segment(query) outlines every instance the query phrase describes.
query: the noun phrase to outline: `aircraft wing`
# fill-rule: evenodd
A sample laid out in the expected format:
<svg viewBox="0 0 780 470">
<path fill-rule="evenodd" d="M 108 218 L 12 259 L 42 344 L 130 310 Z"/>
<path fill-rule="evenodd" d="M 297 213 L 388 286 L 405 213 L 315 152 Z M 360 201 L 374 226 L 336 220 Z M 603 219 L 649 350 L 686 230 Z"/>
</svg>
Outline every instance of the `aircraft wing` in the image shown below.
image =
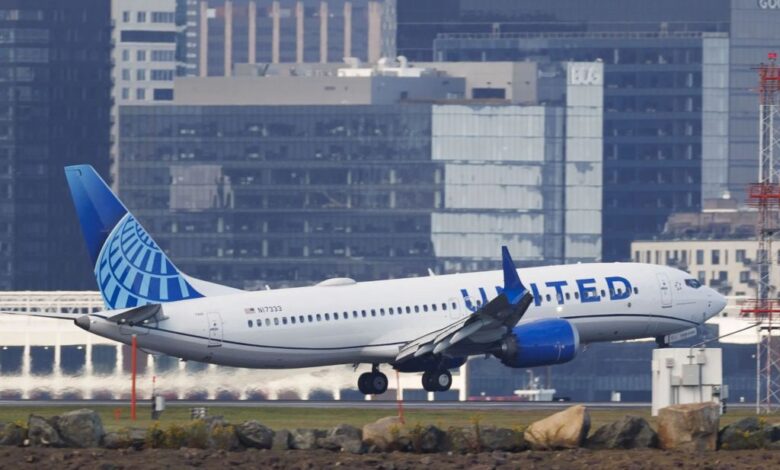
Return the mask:
<svg viewBox="0 0 780 470">
<path fill-rule="evenodd" d="M 7 315 L 34 317 L 54 319 L 67 320 L 73 320 L 81 315 L 78 314 L 71 314 L 59 312 L 36 312 L 20 311 L 0 310 L 0 314 Z"/>
<path fill-rule="evenodd" d="M 395 359 L 396 365 L 427 354 L 438 355 L 446 353 L 454 356 L 487 353 L 489 347 L 502 338 L 515 326 L 525 313 L 533 300 L 533 296 L 522 283 L 506 246 L 502 248 L 502 258 L 504 278 L 504 287 L 502 292 L 471 315 L 467 316 L 440 330 L 434 331 L 409 342 L 402 347 Z"/>
</svg>

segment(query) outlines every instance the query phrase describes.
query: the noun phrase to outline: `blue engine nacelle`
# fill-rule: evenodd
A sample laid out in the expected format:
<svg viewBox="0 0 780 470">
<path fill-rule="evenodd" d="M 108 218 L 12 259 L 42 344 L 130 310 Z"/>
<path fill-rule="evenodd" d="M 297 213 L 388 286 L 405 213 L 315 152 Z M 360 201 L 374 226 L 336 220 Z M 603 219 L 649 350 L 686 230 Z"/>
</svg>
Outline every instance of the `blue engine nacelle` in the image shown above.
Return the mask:
<svg viewBox="0 0 780 470">
<path fill-rule="evenodd" d="M 526 322 L 514 327 L 511 334 L 502 341 L 499 352 L 494 353 L 504 365 L 514 368 L 520 368 L 541 366 L 565 363 L 574 358 L 579 346 L 579 336 L 576 328 L 568 320 L 557 318 L 552 318 Z"/>
</svg>

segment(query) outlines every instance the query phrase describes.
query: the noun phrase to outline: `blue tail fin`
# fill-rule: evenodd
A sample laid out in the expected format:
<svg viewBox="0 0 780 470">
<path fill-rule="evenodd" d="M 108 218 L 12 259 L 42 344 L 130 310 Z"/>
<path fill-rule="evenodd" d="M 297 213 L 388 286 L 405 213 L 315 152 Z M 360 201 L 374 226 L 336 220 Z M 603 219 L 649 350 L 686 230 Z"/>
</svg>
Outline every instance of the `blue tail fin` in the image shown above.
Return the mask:
<svg viewBox="0 0 780 470">
<path fill-rule="evenodd" d="M 203 297 L 191 284 L 193 280 L 177 270 L 165 254 L 113 193 L 104 181 L 90 165 L 77 165 L 65 167 L 66 176 L 86 244 L 93 263 L 99 289 L 107 307 L 114 309 Z"/>
</svg>

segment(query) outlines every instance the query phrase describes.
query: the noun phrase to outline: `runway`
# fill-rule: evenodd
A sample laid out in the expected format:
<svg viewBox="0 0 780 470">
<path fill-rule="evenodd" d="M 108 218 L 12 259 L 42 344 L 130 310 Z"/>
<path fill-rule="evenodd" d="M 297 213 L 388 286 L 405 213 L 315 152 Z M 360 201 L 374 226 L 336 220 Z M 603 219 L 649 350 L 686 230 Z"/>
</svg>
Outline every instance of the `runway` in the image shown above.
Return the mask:
<svg viewBox="0 0 780 470">
<path fill-rule="evenodd" d="M 403 401 L 404 409 L 438 410 L 551 410 L 561 409 L 580 404 L 592 409 L 629 409 L 650 408 L 650 402 L 534 402 L 500 401 Z M 258 401 L 204 401 L 170 400 L 165 403 L 170 407 L 203 407 L 256 408 L 300 408 L 359 409 L 395 409 L 398 405 L 396 401 L 351 401 L 278 400 Z M 37 407 L 78 407 L 101 406 L 126 406 L 130 401 L 124 400 L 0 400 L 0 407 L 26 406 Z M 728 408 L 755 408 L 755 403 L 728 403 Z M 142 404 L 149 400 L 138 400 Z"/>
</svg>

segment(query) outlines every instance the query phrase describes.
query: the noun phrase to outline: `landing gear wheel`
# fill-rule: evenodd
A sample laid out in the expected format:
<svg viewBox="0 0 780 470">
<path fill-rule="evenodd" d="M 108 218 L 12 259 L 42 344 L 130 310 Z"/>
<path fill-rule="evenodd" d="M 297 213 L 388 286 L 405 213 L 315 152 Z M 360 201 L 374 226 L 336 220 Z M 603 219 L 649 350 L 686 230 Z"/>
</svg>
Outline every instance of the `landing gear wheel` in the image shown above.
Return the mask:
<svg viewBox="0 0 780 470">
<path fill-rule="evenodd" d="M 433 375 L 435 379 L 436 391 L 444 392 L 449 390 L 452 384 L 452 377 L 451 373 L 447 370 L 443 370 L 435 373 Z"/>
<path fill-rule="evenodd" d="M 358 381 L 358 388 L 360 392 L 366 395 L 371 394 L 370 382 L 372 377 L 372 373 L 368 372 L 360 375 Z"/>
<path fill-rule="evenodd" d="M 377 371 L 370 374 L 371 375 L 370 382 L 371 394 L 381 394 L 385 393 L 388 387 L 388 380 L 386 375 L 382 373 Z"/>
</svg>

